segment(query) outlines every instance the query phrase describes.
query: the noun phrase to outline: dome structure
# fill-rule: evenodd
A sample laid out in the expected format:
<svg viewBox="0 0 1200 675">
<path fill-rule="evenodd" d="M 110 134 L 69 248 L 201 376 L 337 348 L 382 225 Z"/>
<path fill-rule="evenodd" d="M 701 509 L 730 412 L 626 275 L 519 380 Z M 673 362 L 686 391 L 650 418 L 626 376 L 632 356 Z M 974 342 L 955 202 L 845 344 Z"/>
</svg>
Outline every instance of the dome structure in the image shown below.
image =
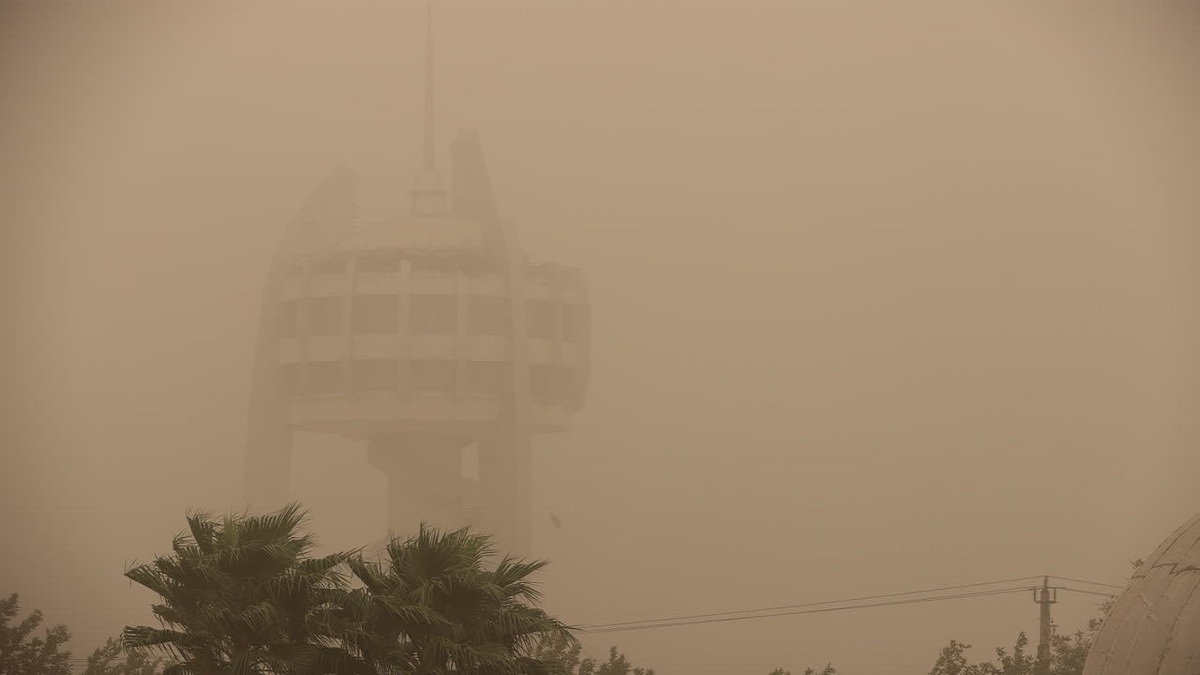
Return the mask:
<svg viewBox="0 0 1200 675">
<path fill-rule="evenodd" d="M 1200 513 L 1173 533 L 1144 561 L 1116 601 L 1092 645 L 1083 671 L 1084 675 L 1200 675 Z"/>
</svg>

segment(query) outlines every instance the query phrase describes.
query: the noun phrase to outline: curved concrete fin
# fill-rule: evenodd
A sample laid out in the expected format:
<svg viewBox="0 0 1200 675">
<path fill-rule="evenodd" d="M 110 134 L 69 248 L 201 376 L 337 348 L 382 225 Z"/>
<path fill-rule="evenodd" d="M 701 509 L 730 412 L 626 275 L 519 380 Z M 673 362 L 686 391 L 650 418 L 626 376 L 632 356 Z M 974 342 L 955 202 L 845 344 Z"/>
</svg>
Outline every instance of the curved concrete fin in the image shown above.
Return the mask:
<svg viewBox="0 0 1200 675">
<path fill-rule="evenodd" d="M 282 418 L 280 369 L 277 362 L 282 312 L 279 300 L 288 267 L 300 259 L 323 254 L 354 232 L 357 210 L 358 175 L 343 166 L 338 166 L 310 195 L 295 217 L 286 225 L 283 236 L 270 267 L 263 291 L 248 406 L 244 478 L 244 500 L 246 505 L 261 509 L 279 508 L 287 499 L 290 469 L 291 433 Z"/>
<path fill-rule="evenodd" d="M 452 212 L 455 216 L 466 219 L 487 222 L 495 222 L 499 217 L 483 151 L 477 135 L 473 132 L 461 132 L 451 145 L 452 161 L 452 189 L 453 203 Z"/>
<path fill-rule="evenodd" d="M 325 179 L 309 196 L 294 218 L 287 225 L 275 259 L 290 263 L 305 257 L 319 255 L 329 250 L 354 232 L 357 215 L 357 196 L 359 181 L 358 175 L 342 164 L 333 169 Z"/>
</svg>

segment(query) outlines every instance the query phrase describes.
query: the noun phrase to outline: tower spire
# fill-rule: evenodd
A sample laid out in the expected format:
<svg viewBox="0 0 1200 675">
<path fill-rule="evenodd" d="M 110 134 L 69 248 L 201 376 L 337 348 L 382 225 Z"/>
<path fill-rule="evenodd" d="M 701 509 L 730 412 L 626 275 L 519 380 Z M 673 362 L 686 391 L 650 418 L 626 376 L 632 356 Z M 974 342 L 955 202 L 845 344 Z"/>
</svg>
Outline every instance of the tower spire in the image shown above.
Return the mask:
<svg viewBox="0 0 1200 675">
<path fill-rule="evenodd" d="M 433 25 L 432 6 L 430 3 L 427 7 L 425 69 L 423 160 L 422 169 L 428 171 L 435 170 L 435 135 L 434 76 Z"/>
<path fill-rule="evenodd" d="M 410 211 L 412 215 L 432 215 L 443 214 L 448 211 L 447 193 L 436 170 L 433 50 L 433 25 L 432 4 L 427 6 L 425 65 L 424 114 L 423 125 L 423 150 L 422 163 L 411 192 L 412 200 Z"/>
</svg>

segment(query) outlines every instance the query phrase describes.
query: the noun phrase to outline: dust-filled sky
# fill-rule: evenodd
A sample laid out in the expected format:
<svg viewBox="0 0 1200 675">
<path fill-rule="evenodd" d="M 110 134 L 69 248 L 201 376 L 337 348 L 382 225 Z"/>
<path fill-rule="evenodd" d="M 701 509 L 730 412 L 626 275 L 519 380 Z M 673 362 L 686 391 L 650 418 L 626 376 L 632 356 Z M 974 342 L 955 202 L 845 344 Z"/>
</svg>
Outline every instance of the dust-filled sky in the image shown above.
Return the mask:
<svg viewBox="0 0 1200 675">
<path fill-rule="evenodd" d="M 532 257 L 583 268 L 593 301 L 592 376 L 586 404 L 567 433 L 535 440 L 535 554 L 553 561 L 543 579 L 549 609 L 574 624 L 764 607 L 1047 573 L 1114 583 L 1200 505 L 1196 492 L 1196 196 L 1200 141 L 1193 16 L 1146 3 L 776 2 L 522 2 L 436 2 L 438 143 L 468 126 L 480 132 L 501 207 Z M 79 656 L 128 623 L 150 622 L 150 596 L 121 577 L 127 563 L 166 551 L 188 508 L 238 508 L 252 348 L 264 278 L 284 225 L 332 168 L 343 163 L 361 176 L 361 220 L 382 221 L 403 213 L 419 152 L 424 4 L 404 2 L 30 2 L 0 12 L 0 215 L 4 220 L 5 390 L 1 588 L 73 629 Z M 1037 609 L 1026 594 L 803 616 L 585 636 L 590 653 L 618 644 L 634 663 L 671 673 L 758 673 L 832 663 L 845 673 L 924 673 L 950 637 L 975 644 L 978 657 L 1036 625 Z M 292 494 L 313 510 L 312 526 L 327 547 L 355 547 L 381 536 L 385 482 L 352 441 L 304 436 L 297 445 Z M 1101 598 L 1064 593 L 1053 611 L 1066 630 L 1082 626 Z"/>
</svg>

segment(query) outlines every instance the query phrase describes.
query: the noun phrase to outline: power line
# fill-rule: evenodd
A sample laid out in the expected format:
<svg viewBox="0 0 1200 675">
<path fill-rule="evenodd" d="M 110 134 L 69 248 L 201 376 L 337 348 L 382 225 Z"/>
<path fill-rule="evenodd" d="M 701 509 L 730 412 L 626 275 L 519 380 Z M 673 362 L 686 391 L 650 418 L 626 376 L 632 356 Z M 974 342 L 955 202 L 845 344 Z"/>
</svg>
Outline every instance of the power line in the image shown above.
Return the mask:
<svg viewBox="0 0 1200 675">
<path fill-rule="evenodd" d="M 745 616 L 731 616 L 636 624 L 599 628 L 580 628 L 580 632 L 589 633 L 602 633 L 641 630 L 712 623 L 720 623 L 747 620 L 822 613 L 931 602 L 958 599 L 1027 592 L 1030 587 L 1014 587 L 923 598 L 911 598 L 893 601 L 811 609 L 805 609 L 783 612 L 753 614 Z"/>
<path fill-rule="evenodd" d="M 728 611 L 704 614 L 698 614 L 629 621 L 581 625 L 581 630 L 587 630 L 619 626 L 726 616 L 732 615 L 793 609 L 838 604 L 939 592 L 1037 579 L 1038 575 L 1025 577 L 1000 579 L 991 581 L 954 585 L 895 593 L 872 595 L 833 600 Z"/>
<path fill-rule="evenodd" d="M 1061 576 L 1050 575 L 1050 578 L 1059 580 L 1068 581 L 1112 588 L 1122 590 L 1124 590 L 1125 586 L 1093 581 Z"/>
<path fill-rule="evenodd" d="M 585 624 L 579 627 L 580 632 L 609 632 L 723 621 L 762 618 L 828 611 L 834 611 L 930 601 L 982 596 L 1029 589 L 1001 589 L 999 593 L 991 591 L 924 598 L 915 598 L 907 601 L 850 605 L 845 607 L 833 607 L 817 610 L 798 612 L 782 611 L 804 609 L 910 596 L 1032 580 L 1040 577 L 1035 575 L 964 584 L 953 585 L 910 591 L 856 597 L 816 602 L 802 603 L 700 614 L 681 615 L 640 620 L 591 624 Z M 1050 578 L 1116 589 L 1125 588 L 1118 585 L 1063 576 L 1051 575 Z M 1061 587 L 1065 590 L 1112 598 L 1115 594 L 1085 589 Z"/>
<path fill-rule="evenodd" d="M 1066 587 L 1058 587 L 1062 590 L 1106 597 L 1111 598 L 1117 597 L 1117 594 L 1111 593 Z"/>
</svg>

